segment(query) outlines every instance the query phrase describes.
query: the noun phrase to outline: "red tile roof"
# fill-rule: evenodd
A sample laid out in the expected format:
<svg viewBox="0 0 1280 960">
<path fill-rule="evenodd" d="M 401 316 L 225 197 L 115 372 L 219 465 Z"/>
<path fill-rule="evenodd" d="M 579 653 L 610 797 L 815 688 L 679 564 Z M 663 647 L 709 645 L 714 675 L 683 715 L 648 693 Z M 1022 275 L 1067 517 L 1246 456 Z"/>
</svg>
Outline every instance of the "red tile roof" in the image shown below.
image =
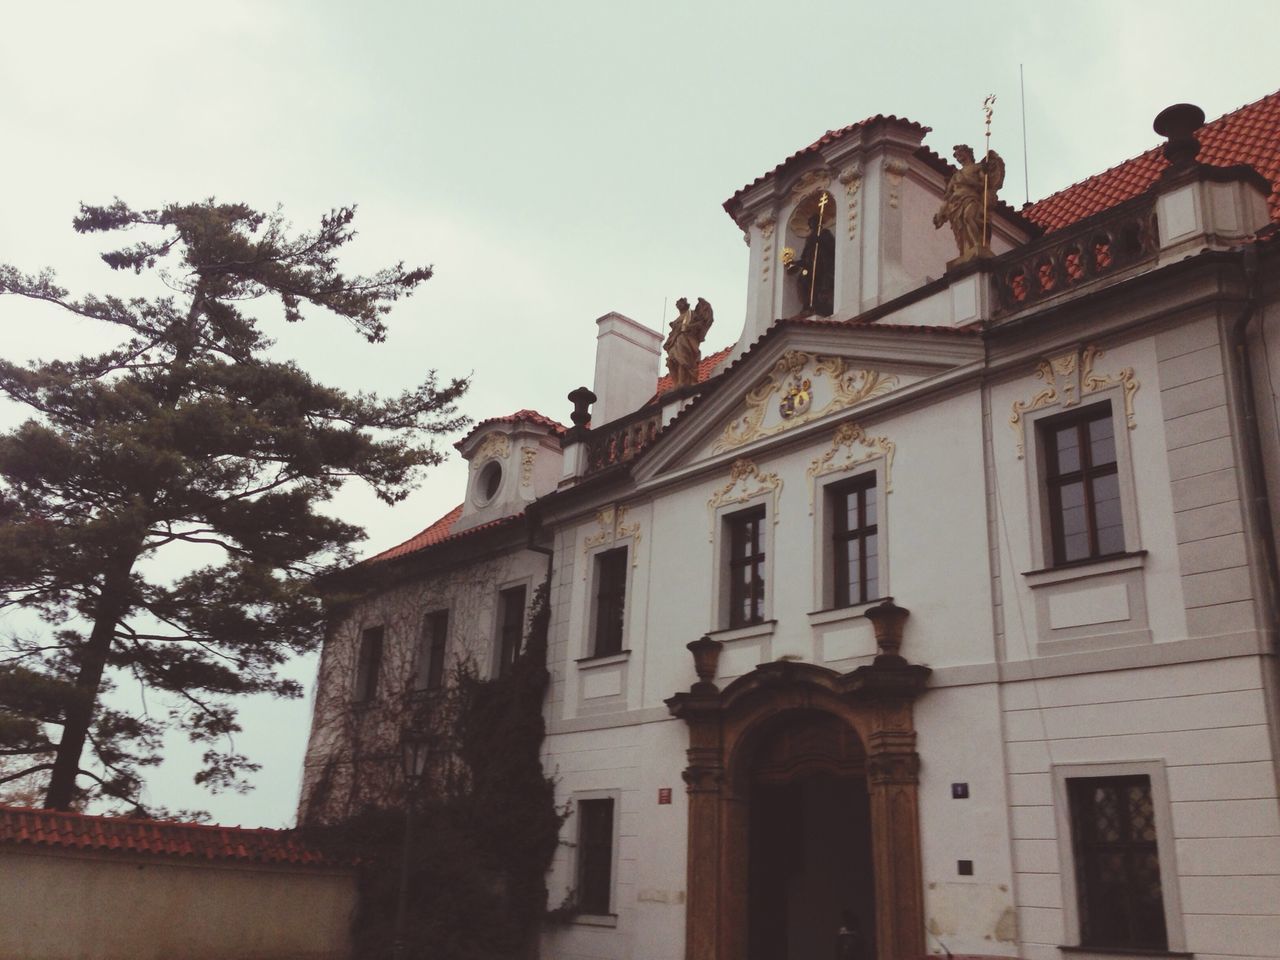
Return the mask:
<svg viewBox="0 0 1280 960">
<path fill-rule="evenodd" d="M 209 825 L 170 821 L 98 816 L 48 810 L 0 806 L 0 843 L 31 847 L 87 850 L 177 857 L 207 861 L 230 861 L 317 866 L 333 865 L 342 863 L 304 842 L 295 831 Z"/>
<path fill-rule="evenodd" d="M 546 427 L 556 436 L 563 435 L 567 429 L 564 425 L 532 409 L 523 409 L 509 415 L 489 418 L 478 423 L 461 439 L 454 444 L 455 448 L 460 448 L 467 440 L 486 427 L 496 424 L 532 423 Z"/>
<path fill-rule="evenodd" d="M 515 522 L 524 516 L 523 512 L 494 520 L 468 528 L 455 534 L 452 530 L 463 511 L 463 505 L 459 505 L 410 539 L 366 559 L 363 564 L 386 561 L 412 554 L 448 541 L 455 541 L 479 532 Z"/>
<path fill-rule="evenodd" d="M 1202 126 L 1196 135 L 1202 145 L 1197 160 L 1213 166 L 1250 165 L 1273 184 L 1269 204 L 1273 220 L 1280 220 L 1280 90 Z M 1050 233 L 1140 194 L 1152 186 L 1168 165 L 1162 145 L 1023 208 L 1023 215 Z"/>
<path fill-rule="evenodd" d="M 697 371 L 697 382 L 702 383 L 710 377 L 715 366 L 729 354 L 732 349 L 731 345 L 700 360 Z M 656 393 L 660 395 L 674 388 L 674 383 L 670 375 L 664 375 L 658 379 Z"/>
<path fill-rule="evenodd" d="M 829 130 L 808 146 L 794 153 L 770 171 L 742 187 L 723 205 L 727 211 L 742 194 L 753 187 L 779 174 L 803 158 L 817 152 L 823 147 L 855 132 L 879 123 L 889 123 L 902 124 L 915 129 L 923 137 L 932 129 L 908 119 L 890 115 L 877 114 L 864 120 L 836 130 Z"/>
</svg>

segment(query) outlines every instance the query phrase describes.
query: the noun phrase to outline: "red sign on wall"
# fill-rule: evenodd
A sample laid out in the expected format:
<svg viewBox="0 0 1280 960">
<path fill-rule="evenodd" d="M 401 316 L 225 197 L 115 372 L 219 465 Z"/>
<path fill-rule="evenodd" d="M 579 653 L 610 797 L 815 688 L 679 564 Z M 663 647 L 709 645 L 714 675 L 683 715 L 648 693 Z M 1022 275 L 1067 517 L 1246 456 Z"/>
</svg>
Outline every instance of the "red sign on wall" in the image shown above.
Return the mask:
<svg viewBox="0 0 1280 960">
<path fill-rule="evenodd" d="M 672 788 L 668 787 L 658 788 L 658 803 L 661 805 L 668 805 L 672 803 Z"/>
</svg>

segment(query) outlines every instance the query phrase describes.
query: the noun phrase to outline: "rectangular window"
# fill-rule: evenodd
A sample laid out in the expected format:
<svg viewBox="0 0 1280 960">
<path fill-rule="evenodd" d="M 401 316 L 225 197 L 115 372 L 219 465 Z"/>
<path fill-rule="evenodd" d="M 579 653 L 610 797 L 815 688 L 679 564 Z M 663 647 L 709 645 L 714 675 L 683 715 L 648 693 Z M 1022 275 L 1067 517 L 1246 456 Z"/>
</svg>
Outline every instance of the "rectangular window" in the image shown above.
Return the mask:
<svg viewBox="0 0 1280 960">
<path fill-rule="evenodd" d="M 382 659 L 384 628 L 379 626 L 362 630 L 357 660 L 354 695 L 355 702 L 362 703 L 371 701 L 376 698 L 379 677 Z"/>
<path fill-rule="evenodd" d="M 577 801 L 578 829 L 577 874 L 577 907 L 584 914 L 602 916 L 611 914 L 614 818 L 614 799 L 585 799 Z"/>
<path fill-rule="evenodd" d="M 603 656 L 620 652 L 622 648 L 623 636 L 627 566 L 627 548 L 621 547 L 602 552 L 595 557 L 595 600 L 596 606 L 593 642 L 591 656 Z"/>
<path fill-rule="evenodd" d="M 730 552 L 728 564 L 729 586 L 729 627 L 734 628 L 760 623 L 764 620 L 765 602 L 765 544 L 764 537 L 765 509 L 761 507 L 733 514 L 726 518 Z"/>
<path fill-rule="evenodd" d="M 503 676 L 507 674 L 521 651 L 524 626 L 526 586 L 521 585 L 503 590 L 499 593 L 498 659 L 496 675 Z"/>
<path fill-rule="evenodd" d="M 1168 943 L 1151 778 L 1146 775 L 1070 778 L 1066 780 L 1082 947 L 1166 950 Z"/>
<path fill-rule="evenodd" d="M 417 690 L 437 690 L 443 685 L 444 677 L 448 622 L 448 611 L 436 611 L 427 615 L 423 622 L 415 685 Z"/>
<path fill-rule="evenodd" d="M 833 575 L 832 607 L 843 607 L 863 603 L 880 596 L 879 580 L 877 512 L 875 478 L 873 473 L 828 488 L 829 508 L 831 518 Z"/>
<path fill-rule="evenodd" d="M 1090 406 L 1066 416 L 1045 421 L 1041 426 L 1046 462 L 1046 481 L 1053 563 L 1057 565 L 1123 553 L 1125 546 L 1113 420 L 1109 402 Z"/>
</svg>

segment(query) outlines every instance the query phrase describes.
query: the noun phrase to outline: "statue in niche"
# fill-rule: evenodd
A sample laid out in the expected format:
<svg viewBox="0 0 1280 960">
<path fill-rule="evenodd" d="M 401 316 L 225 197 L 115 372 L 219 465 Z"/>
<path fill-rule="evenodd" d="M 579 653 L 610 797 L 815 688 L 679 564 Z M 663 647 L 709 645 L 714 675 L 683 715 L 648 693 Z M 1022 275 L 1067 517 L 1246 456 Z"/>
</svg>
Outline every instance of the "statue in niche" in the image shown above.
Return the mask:
<svg viewBox="0 0 1280 960">
<path fill-rule="evenodd" d="M 961 263 L 979 257 L 992 255 L 989 244 L 991 215 L 995 205 L 997 192 L 1003 184 L 1005 173 L 1005 161 L 994 151 L 989 149 L 983 161 L 978 162 L 971 147 L 962 144 L 954 147 L 953 154 L 959 166 L 947 182 L 942 205 L 932 219 L 936 229 L 947 223 L 951 225 L 959 255 L 952 263 Z"/>
<path fill-rule="evenodd" d="M 835 238 L 829 227 L 830 220 L 825 215 L 827 206 L 833 202 L 830 194 L 824 191 L 817 200 L 817 209 L 807 220 L 808 233 L 800 256 L 796 257 L 793 248 L 784 248 L 782 255 L 784 269 L 795 278 L 803 312 L 829 317 L 834 311 Z"/>
<path fill-rule="evenodd" d="M 712 307 L 705 299 L 698 297 L 696 306 L 691 310 L 687 298 L 682 297 L 677 302 L 678 317 L 671 323 L 669 334 L 664 344 L 667 357 L 667 368 L 676 388 L 688 386 L 698 383 L 698 368 L 701 358 L 700 349 L 708 331 L 714 320 Z"/>
</svg>

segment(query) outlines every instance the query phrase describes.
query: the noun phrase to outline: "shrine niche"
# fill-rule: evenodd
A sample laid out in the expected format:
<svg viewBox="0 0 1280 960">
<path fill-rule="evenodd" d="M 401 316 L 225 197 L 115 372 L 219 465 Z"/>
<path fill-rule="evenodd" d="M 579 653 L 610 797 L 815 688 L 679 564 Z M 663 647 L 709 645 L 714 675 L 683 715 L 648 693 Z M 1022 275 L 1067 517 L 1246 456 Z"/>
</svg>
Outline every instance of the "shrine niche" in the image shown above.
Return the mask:
<svg viewBox="0 0 1280 960">
<path fill-rule="evenodd" d="M 869 610 L 881 652 L 872 663 L 843 674 L 809 663 L 788 661 L 766 662 L 721 690 L 713 682 L 720 643 L 707 637 L 690 644 L 699 681 L 666 701 L 672 714 L 686 721 L 689 730 L 688 765 L 684 773 L 689 800 L 686 960 L 737 960 L 798 942 L 796 932 L 752 920 L 751 904 L 771 896 L 760 864 L 773 855 L 757 824 L 788 807 L 775 788 L 816 776 L 828 778 L 849 794 L 848 816 L 860 818 L 862 823 L 831 822 L 832 837 L 851 836 L 852 849 L 862 849 L 871 877 L 855 907 L 872 933 L 878 960 L 926 955 L 918 800 L 918 766 L 912 703 L 924 691 L 930 669 L 909 663 L 897 653 L 907 611 L 888 601 Z M 856 877 L 847 884 L 850 899 L 858 898 Z"/>
<path fill-rule="evenodd" d="M 838 208 L 834 197 L 825 189 L 820 189 L 801 199 L 788 219 L 786 229 L 786 244 L 781 253 L 783 267 L 790 280 L 790 289 L 784 295 L 782 314 L 786 316 L 810 314 L 829 317 L 834 311 L 834 281 L 836 258 L 836 242 L 834 230 Z"/>
</svg>

